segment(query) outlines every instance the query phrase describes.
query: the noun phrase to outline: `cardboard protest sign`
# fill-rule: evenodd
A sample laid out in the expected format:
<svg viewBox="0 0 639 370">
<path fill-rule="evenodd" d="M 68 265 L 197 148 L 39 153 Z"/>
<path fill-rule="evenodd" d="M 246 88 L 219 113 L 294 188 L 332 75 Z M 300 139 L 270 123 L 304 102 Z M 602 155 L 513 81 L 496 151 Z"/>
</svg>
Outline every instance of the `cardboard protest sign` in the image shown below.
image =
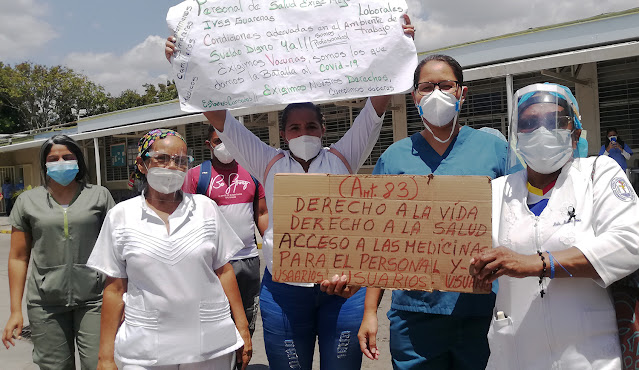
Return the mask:
<svg viewBox="0 0 639 370">
<path fill-rule="evenodd" d="M 349 276 L 349 284 L 399 289 L 452 291 L 478 293 L 488 293 L 492 286 L 476 283 L 468 270 L 471 257 L 492 246 L 491 231 L 491 187 L 489 178 L 480 176 L 349 175 L 306 174 L 276 174 L 272 215 L 274 219 L 273 264 L 273 280 L 281 282 L 320 282 L 336 274 Z"/>
<path fill-rule="evenodd" d="M 172 65 L 182 110 L 194 112 L 310 101 L 342 100 L 363 97 L 401 93 L 409 89 L 417 62 L 416 50 L 412 39 L 404 34 L 401 26 L 407 9 L 405 0 L 187 0 L 169 9 L 166 20 L 177 41 Z"/>
</svg>

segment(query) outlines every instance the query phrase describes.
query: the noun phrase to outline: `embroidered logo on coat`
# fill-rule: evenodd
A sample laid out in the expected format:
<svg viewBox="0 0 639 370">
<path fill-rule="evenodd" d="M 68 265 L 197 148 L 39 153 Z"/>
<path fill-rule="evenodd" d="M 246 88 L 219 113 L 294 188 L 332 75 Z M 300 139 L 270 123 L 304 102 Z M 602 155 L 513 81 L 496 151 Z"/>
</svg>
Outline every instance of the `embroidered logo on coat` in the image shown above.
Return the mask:
<svg viewBox="0 0 639 370">
<path fill-rule="evenodd" d="M 625 202 L 633 202 L 635 199 L 635 194 L 633 190 L 629 185 L 625 178 L 617 177 L 612 179 L 610 184 L 613 192 L 616 197 L 621 200 Z"/>
</svg>

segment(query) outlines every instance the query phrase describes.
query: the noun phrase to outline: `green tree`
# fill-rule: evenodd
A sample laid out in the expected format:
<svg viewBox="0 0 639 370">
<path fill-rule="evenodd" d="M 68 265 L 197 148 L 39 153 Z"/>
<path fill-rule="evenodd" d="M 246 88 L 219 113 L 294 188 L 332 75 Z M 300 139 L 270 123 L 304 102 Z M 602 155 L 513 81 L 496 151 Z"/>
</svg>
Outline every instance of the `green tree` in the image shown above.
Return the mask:
<svg viewBox="0 0 639 370">
<path fill-rule="evenodd" d="M 46 128 L 50 126 L 76 121 L 81 114 L 88 115 L 102 113 L 108 111 L 108 97 L 103 87 L 92 82 L 85 76 L 63 66 L 48 67 L 30 63 L 22 63 L 13 67 L 0 63 L 0 129 L 12 132 L 25 130 Z"/>
<path fill-rule="evenodd" d="M 178 98 L 178 92 L 176 86 L 174 82 L 167 81 L 167 84 L 158 84 L 159 91 L 158 91 L 157 95 L 160 102 L 173 100 Z"/>
</svg>

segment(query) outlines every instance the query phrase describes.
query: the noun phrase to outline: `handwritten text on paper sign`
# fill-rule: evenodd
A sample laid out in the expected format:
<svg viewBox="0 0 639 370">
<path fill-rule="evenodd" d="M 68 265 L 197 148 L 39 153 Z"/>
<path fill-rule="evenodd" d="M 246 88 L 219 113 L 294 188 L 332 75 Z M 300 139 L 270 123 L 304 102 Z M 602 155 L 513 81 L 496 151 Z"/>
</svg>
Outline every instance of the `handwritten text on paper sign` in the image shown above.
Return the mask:
<svg viewBox="0 0 639 370">
<path fill-rule="evenodd" d="M 167 15 L 167 22 L 177 40 L 172 66 L 182 109 L 193 112 L 310 101 L 339 100 L 400 93 L 410 89 L 417 58 L 415 46 L 411 38 L 403 35 L 401 15 L 407 12 L 406 0 L 187 0 L 171 8 Z"/>
<path fill-rule="evenodd" d="M 399 289 L 456 291 L 461 292 L 488 293 L 491 285 L 478 285 L 468 271 L 470 258 L 492 247 L 491 230 L 491 186 L 488 178 L 479 176 L 418 176 L 412 175 L 378 176 L 371 175 L 277 174 L 275 180 L 274 209 L 273 280 L 283 282 L 320 282 L 336 274 L 349 276 L 349 284 Z"/>
</svg>

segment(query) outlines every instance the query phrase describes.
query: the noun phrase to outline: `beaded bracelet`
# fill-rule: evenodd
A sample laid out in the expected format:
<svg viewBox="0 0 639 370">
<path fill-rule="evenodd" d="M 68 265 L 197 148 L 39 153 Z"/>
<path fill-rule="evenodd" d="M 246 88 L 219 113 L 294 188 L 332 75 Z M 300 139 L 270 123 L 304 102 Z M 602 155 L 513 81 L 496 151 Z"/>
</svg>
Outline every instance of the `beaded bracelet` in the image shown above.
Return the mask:
<svg viewBox="0 0 639 370">
<path fill-rule="evenodd" d="M 547 266 L 545 261 L 545 257 L 543 255 L 541 251 L 537 251 L 537 252 L 541 259 L 543 266 L 542 272 L 541 273 L 539 277 L 540 294 L 542 299 L 544 296 L 545 292 L 543 288 L 543 278 L 545 277 L 547 270 Z"/>
</svg>

